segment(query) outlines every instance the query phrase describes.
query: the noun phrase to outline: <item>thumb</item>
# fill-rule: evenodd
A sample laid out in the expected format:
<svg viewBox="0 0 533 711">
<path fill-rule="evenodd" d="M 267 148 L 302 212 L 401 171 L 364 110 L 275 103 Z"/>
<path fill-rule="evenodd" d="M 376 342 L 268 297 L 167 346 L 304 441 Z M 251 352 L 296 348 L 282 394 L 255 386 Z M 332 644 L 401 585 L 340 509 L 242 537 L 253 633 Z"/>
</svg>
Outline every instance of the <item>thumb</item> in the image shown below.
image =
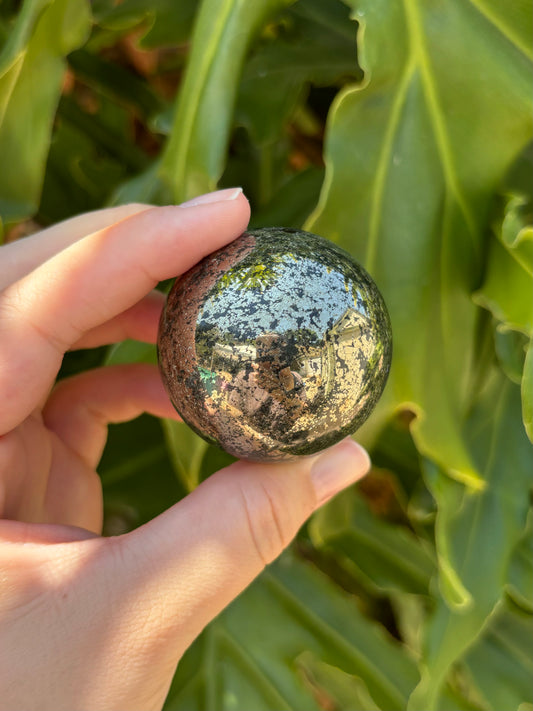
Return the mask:
<svg viewBox="0 0 533 711">
<path fill-rule="evenodd" d="M 118 568 L 113 570 L 114 580 L 119 579 L 133 602 L 137 617 L 144 608 L 147 617 L 141 629 L 151 638 L 174 640 L 171 652 L 175 664 L 181 655 L 203 628 L 260 573 L 263 568 L 281 553 L 313 511 L 341 490 L 362 477 L 369 470 L 370 460 L 364 449 L 349 438 L 319 455 L 290 462 L 264 464 L 240 461 L 210 477 L 188 496 L 156 519 L 128 534 L 115 540 L 120 550 Z"/>
</svg>

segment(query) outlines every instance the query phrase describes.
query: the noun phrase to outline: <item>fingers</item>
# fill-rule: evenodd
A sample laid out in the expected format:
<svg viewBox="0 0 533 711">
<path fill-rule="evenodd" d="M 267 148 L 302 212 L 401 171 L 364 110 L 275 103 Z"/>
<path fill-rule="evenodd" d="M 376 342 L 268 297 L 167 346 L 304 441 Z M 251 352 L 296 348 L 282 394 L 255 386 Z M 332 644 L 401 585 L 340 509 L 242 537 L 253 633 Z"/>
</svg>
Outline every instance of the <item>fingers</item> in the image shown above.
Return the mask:
<svg viewBox="0 0 533 711">
<path fill-rule="evenodd" d="M 66 220 L 40 232 L 2 247 L 0 267 L 0 290 L 15 282 L 68 246 L 87 235 L 110 226 L 115 223 L 132 215 L 150 208 L 152 206 L 140 204 L 131 204 L 94 211 Z"/>
<path fill-rule="evenodd" d="M 113 366 L 87 371 L 79 375 L 60 381 L 52 393 L 43 411 L 44 424 L 52 431 L 91 469 L 95 469 L 100 459 L 106 442 L 108 424 L 132 420 L 145 412 L 160 417 L 178 418 L 177 414 L 170 402 L 162 384 L 157 366 L 141 363 Z"/>
<path fill-rule="evenodd" d="M 237 237 L 246 227 L 249 216 L 249 206 L 242 193 L 229 190 L 218 194 L 219 201 L 186 207 L 165 207 L 146 210 L 74 243 L 4 291 L 0 296 L 0 390 L 5 406 L 0 411 L 0 435 L 20 422 L 46 394 L 58 370 L 63 353 L 87 333 L 132 307 L 160 281 L 183 273 L 203 257 Z"/>
<path fill-rule="evenodd" d="M 351 440 L 346 440 L 319 456 L 275 465 L 239 462 L 209 478 L 191 494 L 158 518 L 129 534 L 113 541 L 119 552 L 115 573 L 127 590 L 137 611 L 140 626 L 148 637 L 175 641 L 172 651 L 175 661 L 208 623 L 259 574 L 263 567 L 280 554 L 312 512 L 339 491 L 363 476 L 369 468 L 369 459 L 365 451 Z"/>
<path fill-rule="evenodd" d="M 131 339 L 148 343 L 156 343 L 157 337 L 159 320 L 165 300 L 165 295 L 158 291 L 154 290 L 132 307 L 123 312 L 109 321 L 85 333 L 72 347 L 73 349 L 84 348 L 91 348 L 118 342 L 127 339 Z"/>
</svg>

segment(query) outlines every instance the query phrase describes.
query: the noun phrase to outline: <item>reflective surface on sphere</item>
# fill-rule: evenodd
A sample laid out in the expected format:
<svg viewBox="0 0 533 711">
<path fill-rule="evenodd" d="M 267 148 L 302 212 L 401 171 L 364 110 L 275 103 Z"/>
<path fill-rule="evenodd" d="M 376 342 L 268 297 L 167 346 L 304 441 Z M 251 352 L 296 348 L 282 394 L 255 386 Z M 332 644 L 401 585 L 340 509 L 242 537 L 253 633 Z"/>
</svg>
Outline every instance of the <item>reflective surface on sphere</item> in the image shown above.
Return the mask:
<svg viewBox="0 0 533 711">
<path fill-rule="evenodd" d="M 365 421 L 382 393 L 389 370 L 392 350 L 390 321 L 384 302 L 370 276 L 345 252 L 329 241 L 306 232 L 279 228 L 265 228 L 244 233 L 235 241 L 204 259 L 174 283 L 161 318 L 158 346 L 160 370 L 171 401 L 184 420 L 201 436 L 237 457 L 255 460 L 273 460 L 314 453 L 350 435 Z"/>
</svg>

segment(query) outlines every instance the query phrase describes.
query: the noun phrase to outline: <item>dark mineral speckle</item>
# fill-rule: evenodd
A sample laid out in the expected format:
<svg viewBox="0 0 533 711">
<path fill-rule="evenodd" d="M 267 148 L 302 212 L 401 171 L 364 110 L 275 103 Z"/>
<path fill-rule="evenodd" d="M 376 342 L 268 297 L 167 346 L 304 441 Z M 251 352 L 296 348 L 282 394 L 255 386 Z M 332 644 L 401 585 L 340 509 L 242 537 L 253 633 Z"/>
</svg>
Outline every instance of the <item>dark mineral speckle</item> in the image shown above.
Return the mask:
<svg viewBox="0 0 533 711">
<path fill-rule="evenodd" d="M 169 295 L 161 320 L 158 342 L 159 363 L 164 384 L 177 411 L 192 428 L 211 443 L 217 444 L 233 455 L 252 460 L 275 460 L 314 453 L 355 432 L 372 411 L 384 388 L 390 365 L 392 348 L 389 316 L 382 298 L 370 276 L 346 252 L 324 239 L 304 231 L 267 228 L 247 232 L 229 245 L 207 257 L 176 281 Z"/>
</svg>

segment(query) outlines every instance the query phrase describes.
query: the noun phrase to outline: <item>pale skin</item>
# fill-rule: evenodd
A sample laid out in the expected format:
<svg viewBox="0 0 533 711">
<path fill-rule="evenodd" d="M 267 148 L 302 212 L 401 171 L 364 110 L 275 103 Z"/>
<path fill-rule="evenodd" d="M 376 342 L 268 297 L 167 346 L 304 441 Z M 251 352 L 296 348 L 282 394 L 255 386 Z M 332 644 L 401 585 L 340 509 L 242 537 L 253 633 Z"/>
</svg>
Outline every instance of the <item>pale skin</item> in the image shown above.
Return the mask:
<svg viewBox="0 0 533 711">
<path fill-rule="evenodd" d="M 65 351 L 113 343 L 128 337 L 154 343 L 163 296 L 154 290 L 158 281 L 180 275 L 204 256 L 232 240 L 246 228 L 249 217 L 248 202 L 238 190 L 212 193 L 188 205 L 152 208 L 146 205 L 129 205 L 80 216 L 0 249 L 0 709 L 12 711 L 161 709 L 179 658 L 203 628 L 289 544 L 305 520 L 323 503 L 365 474 L 370 465 L 365 451 L 349 439 L 317 456 L 279 464 L 236 463 L 212 476 L 195 491 L 149 523 L 123 536 L 102 537 L 102 488 L 96 469 L 106 441 L 108 424 L 131 420 L 145 411 L 160 417 L 176 417 L 154 366 L 135 364 L 96 369 L 54 384 Z"/>
</svg>

